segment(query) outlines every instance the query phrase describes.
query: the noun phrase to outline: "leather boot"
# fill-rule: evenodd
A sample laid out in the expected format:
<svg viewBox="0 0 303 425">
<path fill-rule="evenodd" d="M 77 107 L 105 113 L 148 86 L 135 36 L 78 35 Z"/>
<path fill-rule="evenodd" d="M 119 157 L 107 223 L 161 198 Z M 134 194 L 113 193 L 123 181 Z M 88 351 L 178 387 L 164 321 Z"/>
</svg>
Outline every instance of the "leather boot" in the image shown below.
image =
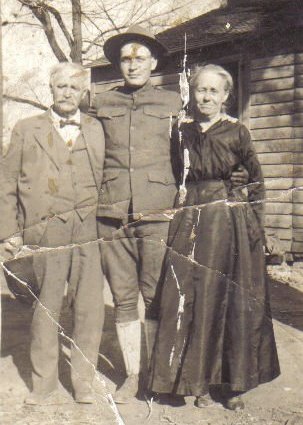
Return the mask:
<svg viewBox="0 0 303 425">
<path fill-rule="evenodd" d="M 117 323 L 116 327 L 118 338 L 122 352 L 126 370 L 127 378 L 119 389 L 115 392 L 114 399 L 116 403 L 128 403 L 135 397 L 138 391 L 140 364 L 141 342 L 141 324 L 140 320 L 123 323 Z"/>
</svg>

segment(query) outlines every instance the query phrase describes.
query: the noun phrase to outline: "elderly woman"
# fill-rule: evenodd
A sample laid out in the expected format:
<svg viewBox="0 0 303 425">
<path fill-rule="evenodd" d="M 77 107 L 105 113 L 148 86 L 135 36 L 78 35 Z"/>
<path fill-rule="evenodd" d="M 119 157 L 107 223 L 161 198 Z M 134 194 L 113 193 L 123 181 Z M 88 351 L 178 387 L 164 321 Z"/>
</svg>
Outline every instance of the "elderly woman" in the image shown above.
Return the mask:
<svg viewBox="0 0 303 425">
<path fill-rule="evenodd" d="M 224 405 L 231 410 L 245 407 L 240 395 L 262 383 L 270 381 L 279 375 L 279 367 L 270 311 L 263 250 L 263 211 L 264 186 L 261 168 L 246 127 L 235 120 L 231 120 L 224 112 L 233 84 L 231 75 L 222 67 L 215 65 L 206 65 L 196 69 L 191 78 L 192 99 L 194 104 L 192 119 L 182 123 L 173 130 L 173 146 L 179 147 L 179 174 L 181 183 L 177 208 L 170 230 L 170 247 L 165 265 L 160 324 L 151 364 L 150 387 L 154 392 L 196 396 L 195 406 L 203 407 L 210 403 L 209 390 L 211 386 L 219 386 Z M 239 189 L 233 190 L 230 179 L 232 174 L 241 164 L 249 171 L 249 182 L 246 195 Z"/>
</svg>

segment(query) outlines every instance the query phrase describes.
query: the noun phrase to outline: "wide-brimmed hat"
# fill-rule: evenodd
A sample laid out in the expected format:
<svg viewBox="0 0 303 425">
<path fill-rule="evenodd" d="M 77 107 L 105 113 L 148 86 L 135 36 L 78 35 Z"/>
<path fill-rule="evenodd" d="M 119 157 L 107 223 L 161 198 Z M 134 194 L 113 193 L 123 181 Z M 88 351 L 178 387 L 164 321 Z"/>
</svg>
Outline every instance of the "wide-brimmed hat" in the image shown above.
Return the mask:
<svg viewBox="0 0 303 425">
<path fill-rule="evenodd" d="M 157 68 L 159 68 L 164 64 L 164 60 L 168 53 L 167 48 L 161 43 L 156 39 L 155 35 L 139 25 L 133 25 L 124 33 L 113 36 L 106 41 L 103 48 L 105 56 L 111 63 L 116 64 L 119 62 L 120 54 L 121 47 L 127 43 L 132 42 L 142 43 L 144 45 L 150 48 L 151 52 L 156 56 L 158 60 L 158 64 Z"/>
</svg>

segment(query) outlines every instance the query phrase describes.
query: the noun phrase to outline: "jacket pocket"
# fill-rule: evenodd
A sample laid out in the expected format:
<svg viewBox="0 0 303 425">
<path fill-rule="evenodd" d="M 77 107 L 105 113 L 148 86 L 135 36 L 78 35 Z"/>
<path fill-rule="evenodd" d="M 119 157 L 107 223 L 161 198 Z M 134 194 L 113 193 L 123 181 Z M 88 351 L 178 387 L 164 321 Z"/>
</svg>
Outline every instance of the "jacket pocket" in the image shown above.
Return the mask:
<svg viewBox="0 0 303 425">
<path fill-rule="evenodd" d="M 168 107 L 166 106 L 147 105 L 145 106 L 144 107 L 144 114 L 158 118 L 162 119 L 169 118 L 174 118 L 177 116 L 178 112 L 179 111 L 170 111 Z"/>
<path fill-rule="evenodd" d="M 108 107 L 102 106 L 104 107 L 100 107 L 97 111 L 97 117 L 105 119 L 113 119 L 114 117 L 118 117 L 126 115 L 127 109 L 126 107 Z"/>
<path fill-rule="evenodd" d="M 153 171 L 148 173 L 148 180 L 151 182 L 160 183 L 165 185 L 176 184 L 175 179 L 172 173 L 170 173 L 164 172 L 160 170 L 158 171 Z"/>
</svg>

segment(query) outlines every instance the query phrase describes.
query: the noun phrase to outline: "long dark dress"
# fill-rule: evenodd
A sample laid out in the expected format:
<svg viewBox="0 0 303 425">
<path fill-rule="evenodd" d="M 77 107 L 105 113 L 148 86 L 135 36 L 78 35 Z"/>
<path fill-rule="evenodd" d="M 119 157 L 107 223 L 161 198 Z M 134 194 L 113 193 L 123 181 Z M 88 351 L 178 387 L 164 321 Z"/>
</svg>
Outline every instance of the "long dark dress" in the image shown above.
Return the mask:
<svg viewBox="0 0 303 425">
<path fill-rule="evenodd" d="M 221 119 L 203 134 L 197 122 L 183 123 L 181 127 L 182 140 L 180 152 L 185 148 L 189 150 L 190 168 L 186 182 L 187 192 L 185 203 L 179 208 L 172 221 L 169 234 L 170 246 L 165 265 L 165 273 L 161 304 L 160 324 L 151 364 L 150 388 L 156 392 L 190 395 L 203 395 L 208 391 L 209 385 L 226 383 L 231 391 L 245 391 L 271 380 L 280 374 L 270 310 L 264 260 L 262 215 L 264 192 L 264 184 L 260 166 L 246 126 Z M 230 175 L 239 164 L 243 164 L 249 173 L 248 195 L 244 195 L 240 190 L 231 190 Z M 173 139 L 173 147 L 180 143 Z M 176 140 L 179 132 L 174 130 Z"/>
</svg>

